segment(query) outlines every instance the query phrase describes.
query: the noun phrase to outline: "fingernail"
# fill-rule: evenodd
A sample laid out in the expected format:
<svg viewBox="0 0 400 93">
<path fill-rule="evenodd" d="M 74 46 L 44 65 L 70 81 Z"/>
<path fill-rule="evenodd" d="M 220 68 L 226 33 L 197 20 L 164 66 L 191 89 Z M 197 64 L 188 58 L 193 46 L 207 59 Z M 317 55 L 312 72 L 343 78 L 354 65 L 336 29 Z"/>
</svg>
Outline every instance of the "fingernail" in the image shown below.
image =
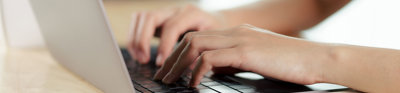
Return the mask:
<svg viewBox="0 0 400 93">
<path fill-rule="evenodd" d="M 158 54 L 156 60 L 156 65 L 160 66 L 162 62 L 161 63 L 162 59 L 162 54 Z"/>
<path fill-rule="evenodd" d="M 163 78 L 162 82 L 168 84 L 172 83 L 174 78 L 175 78 L 175 75 L 171 74 L 167 74 L 166 77 Z"/>
</svg>

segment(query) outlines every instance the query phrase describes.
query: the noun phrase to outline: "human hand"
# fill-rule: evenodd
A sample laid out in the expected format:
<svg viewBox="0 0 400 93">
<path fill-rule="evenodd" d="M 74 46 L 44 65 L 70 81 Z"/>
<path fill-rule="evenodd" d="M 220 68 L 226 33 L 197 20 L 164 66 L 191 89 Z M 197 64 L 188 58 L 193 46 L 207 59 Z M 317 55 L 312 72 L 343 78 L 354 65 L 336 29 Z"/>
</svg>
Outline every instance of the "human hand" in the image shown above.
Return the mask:
<svg viewBox="0 0 400 93">
<path fill-rule="evenodd" d="M 213 31 L 193 32 L 186 34 L 183 40 L 172 54 L 166 61 L 166 62 L 156 74 L 154 78 L 156 80 L 162 80 L 162 82 L 169 84 L 179 79 L 183 72 L 193 64 L 196 65 L 192 72 L 192 77 L 189 85 L 193 87 L 199 84 L 204 74 L 213 68 L 218 67 L 231 67 L 258 73 L 262 75 L 286 81 L 302 84 L 310 84 L 319 82 L 320 78 L 320 73 L 318 69 L 319 64 L 315 61 L 319 58 L 326 58 L 329 56 L 326 48 L 321 44 L 307 41 L 274 33 L 266 30 L 247 25 L 244 25 L 233 28 L 220 31 Z"/>
<path fill-rule="evenodd" d="M 148 63 L 150 59 L 150 41 L 154 36 L 156 28 L 161 28 L 160 43 L 156 60 L 156 65 L 161 66 L 167 57 L 171 54 L 172 50 L 178 39 L 180 35 L 184 33 L 189 30 L 201 31 L 204 30 L 216 28 L 220 28 L 223 26 L 221 18 L 218 18 L 218 15 L 210 13 L 203 11 L 192 5 L 188 5 L 184 7 L 163 9 L 154 11 L 139 12 L 132 15 L 132 24 L 128 47 L 127 48 L 130 53 L 134 59 L 138 60 L 142 64 Z"/>
</svg>

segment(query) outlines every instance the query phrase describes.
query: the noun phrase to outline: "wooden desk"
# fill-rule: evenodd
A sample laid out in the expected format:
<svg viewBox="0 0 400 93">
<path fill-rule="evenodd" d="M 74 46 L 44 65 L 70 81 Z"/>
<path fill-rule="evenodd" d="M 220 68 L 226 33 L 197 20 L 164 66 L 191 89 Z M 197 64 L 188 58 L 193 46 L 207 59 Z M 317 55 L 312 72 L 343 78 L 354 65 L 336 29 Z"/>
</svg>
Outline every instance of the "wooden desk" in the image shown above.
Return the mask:
<svg viewBox="0 0 400 93">
<path fill-rule="evenodd" d="M 101 93 L 102 91 L 96 88 L 79 77 L 69 71 L 54 60 L 46 48 L 38 49 L 19 49 L 11 48 L 7 51 L 0 51 L 0 93 Z M 130 1 L 105 1 L 105 7 L 113 30 L 116 36 L 118 42 L 123 48 L 126 44 L 127 40 L 127 36 L 130 20 L 130 14 L 135 11 L 146 10 L 163 7 L 174 5 L 180 5 L 190 3 L 196 3 L 193 1 L 178 1 L 180 2 L 174 1 Z M 155 44 L 157 40 L 153 40 L 153 44 Z"/>
<path fill-rule="evenodd" d="M 3 51 L 0 55 L 0 87 L 1 93 L 97 93 L 101 92 L 101 91 L 72 73 L 59 64 L 54 60 L 46 49 L 8 49 L 7 53 Z"/>
</svg>

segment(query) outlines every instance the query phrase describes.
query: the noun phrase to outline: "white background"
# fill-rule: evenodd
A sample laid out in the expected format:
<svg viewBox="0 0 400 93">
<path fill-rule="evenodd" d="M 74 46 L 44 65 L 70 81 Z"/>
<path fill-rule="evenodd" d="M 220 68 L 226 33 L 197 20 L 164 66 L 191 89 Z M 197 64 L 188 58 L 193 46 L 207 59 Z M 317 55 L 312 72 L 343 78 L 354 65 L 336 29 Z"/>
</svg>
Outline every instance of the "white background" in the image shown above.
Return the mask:
<svg viewBox="0 0 400 93">
<path fill-rule="evenodd" d="M 305 37 L 308 39 L 316 41 L 337 43 L 341 43 L 358 45 L 378 47 L 400 49 L 400 0 L 353 0 L 351 3 L 335 14 L 317 26 L 304 33 Z"/>
</svg>

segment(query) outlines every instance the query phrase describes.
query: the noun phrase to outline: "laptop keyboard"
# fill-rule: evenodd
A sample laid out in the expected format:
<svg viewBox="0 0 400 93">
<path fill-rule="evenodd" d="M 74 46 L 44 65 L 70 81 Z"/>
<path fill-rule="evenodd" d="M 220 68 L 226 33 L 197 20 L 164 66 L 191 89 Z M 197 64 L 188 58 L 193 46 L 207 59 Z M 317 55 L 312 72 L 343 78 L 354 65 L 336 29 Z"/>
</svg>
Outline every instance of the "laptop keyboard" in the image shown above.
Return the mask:
<svg viewBox="0 0 400 93">
<path fill-rule="evenodd" d="M 271 93 L 269 92 L 278 93 L 298 92 L 307 91 L 311 91 L 311 89 L 302 85 L 280 81 L 275 79 L 261 80 L 252 81 L 246 80 L 236 77 L 232 75 L 212 75 L 211 73 L 207 73 L 203 78 L 200 83 L 196 88 L 192 88 L 187 86 L 190 80 L 190 75 L 185 75 L 180 78 L 177 82 L 167 85 L 160 82 L 162 81 L 153 81 L 152 78 L 158 69 L 155 65 L 155 58 L 157 55 L 156 51 L 157 47 L 151 47 L 151 57 L 149 64 L 142 65 L 137 62 L 133 61 L 130 55 L 125 48 L 120 49 L 124 59 L 135 89 L 137 93 L 259 93 L 257 92 L 266 93 L 264 92 Z M 328 92 L 333 92 L 337 91 L 352 90 L 348 88 L 343 89 L 328 90 Z"/>
<path fill-rule="evenodd" d="M 152 80 L 153 75 L 155 74 L 158 69 L 155 65 L 154 60 L 155 62 L 154 58 L 151 58 L 150 63 L 145 65 L 139 64 L 138 63 L 138 62 L 133 61 L 128 52 L 126 49 L 121 49 L 121 52 L 123 56 L 126 63 L 126 65 L 133 83 L 136 93 L 192 93 L 252 93 L 256 92 L 255 88 L 251 86 L 247 85 L 244 85 L 234 80 L 228 75 L 224 75 L 218 76 L 215 75 L 211 77 L 212 73 L 208 73 L 204 76 L 199 85 L 194 88 L 188 87 L 188 84 L 190 80 L 190 75 L 185 75 L 181 77 L 178 81 L 172 84 L 167 84 L 169 85 L 164 84 L 160 81 L 156 81 Z M 152 53 L 152 56 L 155 56 L 155 53 Z"/>
<path fill-rule="evenodd" d="M 149 64 L 142 65 L 137 62 L 133 61 L 126 48 L 122 48 L 121 51 L 134 86 L 136 90 L 136 93 L 182 93 L 186 92 L 193 93 L 243 93 L 272 92 L 276 93 L 277 92 L 293 92 L 310 91 L 310 89 L 302 85 L 279 81 L 274 79 L 270 80 L 247 80 L 230 75 L 213 75 L 210 73 L 206 74 L 201 81 L 201 83 L 195 88 L 191 88 L 187 86 L 190 80 L 190 75 L 183 75 L 180 80 L 172 84 L 167 85 L 162 83 L 159 81 L 153 81 L 152 78 L 158 69 L 155 65 L 155 58 L 157 55 L 156 51 L 157 47 L 151 47 L 151 56 Z"/>
<path fill-rule="evenodd" d="M 129 68 L 131 77 L 133 78 L 132 80 L 137 93 L 166 93 L 164 92 L 173 93 L 226 93 L 250 93 L 255 92 L 254 88 L 250 86 L 243 85 L 230 79 L 227 77 L 218 78 L 217 81 L 215 78 L 211 77 L 210 78 L 211 74 L 206 75 L 201 81 L 201 82 L 196 88 L 192 88 L 187 86 L 190 80 L 190 76 L 184 76 L 176 82 L 175 83 L 166 85 L 167 84 L 162 84 L 161 81 L 153 81 L 152 78 L 156 70 L 156 69 L 148 65 L 139 65 L 138 67 L 134 69 L 135 70 Z"/>
</svg>

